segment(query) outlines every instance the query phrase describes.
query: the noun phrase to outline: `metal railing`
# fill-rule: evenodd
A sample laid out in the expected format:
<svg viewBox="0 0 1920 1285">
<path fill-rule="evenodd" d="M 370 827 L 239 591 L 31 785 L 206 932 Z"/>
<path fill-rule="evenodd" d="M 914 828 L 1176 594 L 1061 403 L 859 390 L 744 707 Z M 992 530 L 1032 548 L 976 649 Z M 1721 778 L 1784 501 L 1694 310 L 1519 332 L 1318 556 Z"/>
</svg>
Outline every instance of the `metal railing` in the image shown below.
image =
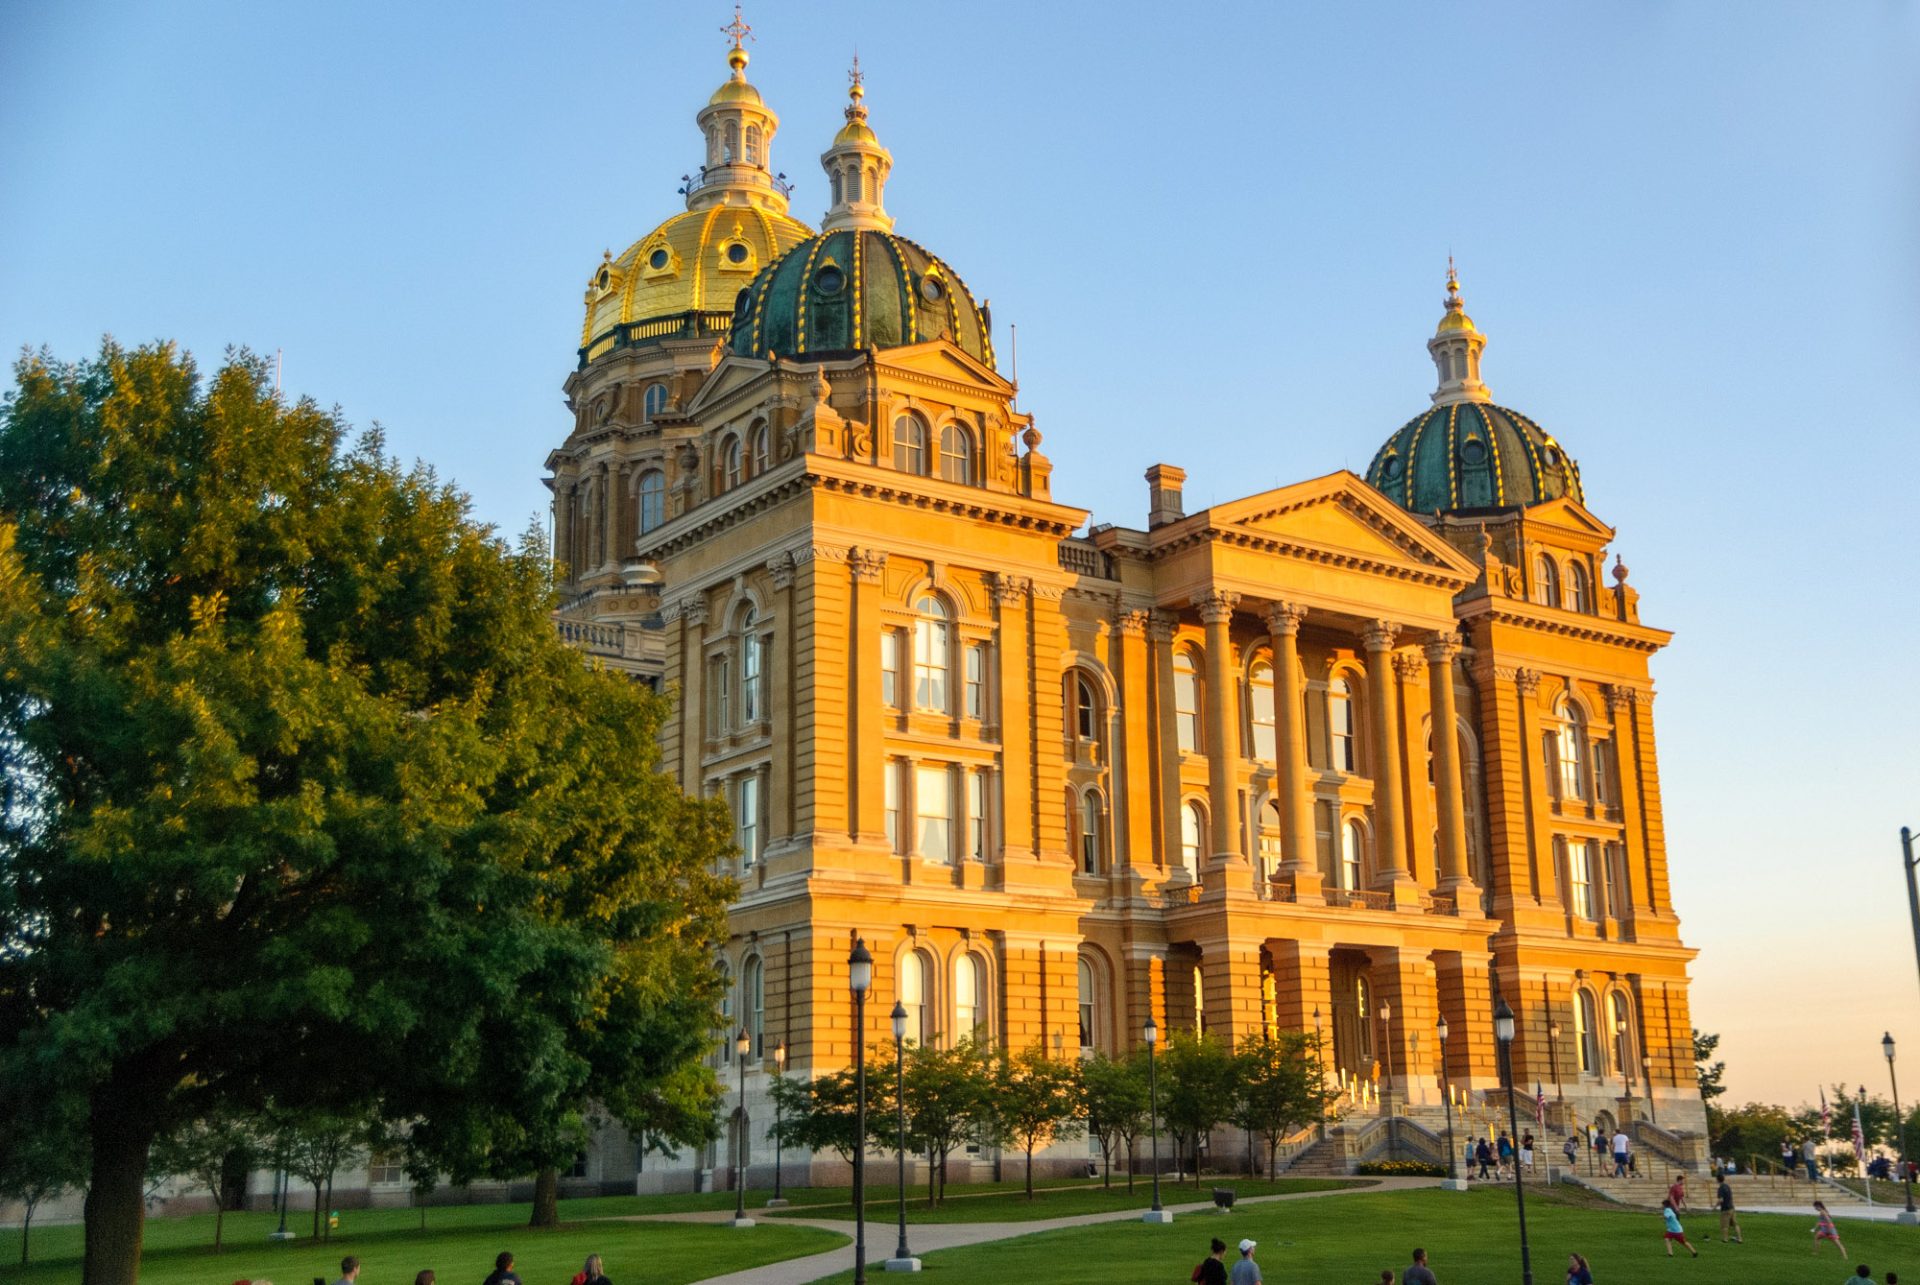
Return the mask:
<svg viewBox="0 0 1920 1285">
<path fill-rule="evenodd" d="M 1373 910 L 1390 910 L 1390 894 L 1379 891 L 1330 888 L 1326 890 L 1327 905 Z"/>
</svg>

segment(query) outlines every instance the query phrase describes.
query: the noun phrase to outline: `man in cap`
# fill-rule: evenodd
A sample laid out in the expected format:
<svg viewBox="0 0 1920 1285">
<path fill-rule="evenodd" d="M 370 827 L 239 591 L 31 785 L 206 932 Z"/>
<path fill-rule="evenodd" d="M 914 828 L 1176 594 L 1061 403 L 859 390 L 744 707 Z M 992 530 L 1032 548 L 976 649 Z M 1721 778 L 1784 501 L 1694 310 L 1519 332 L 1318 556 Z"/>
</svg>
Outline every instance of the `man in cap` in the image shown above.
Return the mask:
<svg viewBox="0 0 1920 1285">
<path fill-rule="evenodd" d="M 1257 1243 L 1251 1239 L 1242 1239 L 1238 1246 L 1240 1257 L 1232 1266 L 1229 1277 L 1229 1285 L 1262 1285 L 1263 1280 L 1259 1266 L 1252 1256 Z"/>
</svg>

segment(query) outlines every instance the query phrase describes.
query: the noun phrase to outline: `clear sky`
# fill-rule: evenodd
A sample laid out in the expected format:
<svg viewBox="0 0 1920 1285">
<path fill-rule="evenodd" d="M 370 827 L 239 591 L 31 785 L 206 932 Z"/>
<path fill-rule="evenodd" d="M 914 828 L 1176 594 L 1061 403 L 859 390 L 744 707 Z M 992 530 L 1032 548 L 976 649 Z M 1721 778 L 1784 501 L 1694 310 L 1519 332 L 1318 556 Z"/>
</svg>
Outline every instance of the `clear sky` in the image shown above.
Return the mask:
<svg viewBox="0 0 1920 1285">
<path fill-rule="evenodd" d="M 1696 960 L 1695 1021 L 1723 1034 L 1733 1096 L 1802 1101 L 1824 1077 L 1886 1086 L 1877 1040 L 1890 1027 L 1920 1069 L 1920 997 L 1896 842 L 1901 823 L 1920 827 L 1920 533 L 1914 505 L 1920 246 L 1920 8 L 1893 4 L 1364 5 L 760 3 L 750 75 L 783 120 L 773 159 L 797 183 L 795 213 L 814 222 L 828 203 L 816 158 L 840 122 L 848 57 L 859 47 L 875 129 L 896 157 L 889 212 L 992 301 L 1004 369 L 1017 323 L 1022 399 L 1045 434 L 1058 496 L 1109 521 L 1145 525 L 1144 467 L 1162 459 L 1189 469 L 1188 508 L 1366 463 L 1388 433 L 1426 406 L 1446 255 L 1456 255 L 1495 397 L 1543 422 L 1581 463 L 1590 508 L 1615 527 L 1648 621 L 1678 631 L 1654 672 L 1674 893 Z M 128 343 L 175 336 L 211 365 L 229 343 L 285 352 L 287 387 L 340 407 L 471 490 L 479 514 L 513 532 L 546 506 L 540 463 L 569 427 L 559 386 L 574 365 L 587 275 L 681 205 L 674 188 L 701 155 L 692 116 L 725 74 L 722 4 L 47 4 L 0 1 L 0 344 L 85 356 L 107 332 Z"/>
</svg>

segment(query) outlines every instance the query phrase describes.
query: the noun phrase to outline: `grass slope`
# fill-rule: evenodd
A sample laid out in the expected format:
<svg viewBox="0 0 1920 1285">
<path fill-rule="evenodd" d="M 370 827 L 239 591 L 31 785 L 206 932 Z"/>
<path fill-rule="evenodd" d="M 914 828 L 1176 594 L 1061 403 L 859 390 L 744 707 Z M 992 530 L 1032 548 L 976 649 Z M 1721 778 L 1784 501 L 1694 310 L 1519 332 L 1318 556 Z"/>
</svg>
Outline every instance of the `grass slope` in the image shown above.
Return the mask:
<svg viewBox="0 0 1920 1285">
<path fill-rule="evenodd" d="M 928 1208 L 924 1187 L 909 1190 L 906 1210 L 909 1224 L 1031 1221 L 1123 1210 L 1144 1210 L 1151 1202 L 1151 1183 L 1139 1180 L 1130 1194 L 1122 1181 L 1108 1191 L 1096 1183 L 1036 1189 L 1035 1199 L 1028 1201 L 1022 1189 L 990 1188 L 986 1194 L 973 1194 L 955 1185 L 939 1208 Z M 1298 1178 L 1273 1181 L 1222 1179 L 1216 1183 L 1242 1196 L 1319 1191 L 1370 1185 L 1367 1179 Z M 866 1204 L 869 1223 L 894 1224 L 898 1218 L 896 1187 L 869 1192 Z M 784 1212 L 785 1216 L 850 1220 L 853 1216 L 852 1202 L 844 1200 L 829 1206 L 803 1206 L 803 1200 L 795 1199 L 793 1209 Z M 1162 1184 L 1162 1204 L 1172 1205 L 1210 1199 L 1211 1182 L 1197 1190 L 1189 1185 Z"/>
</svg>

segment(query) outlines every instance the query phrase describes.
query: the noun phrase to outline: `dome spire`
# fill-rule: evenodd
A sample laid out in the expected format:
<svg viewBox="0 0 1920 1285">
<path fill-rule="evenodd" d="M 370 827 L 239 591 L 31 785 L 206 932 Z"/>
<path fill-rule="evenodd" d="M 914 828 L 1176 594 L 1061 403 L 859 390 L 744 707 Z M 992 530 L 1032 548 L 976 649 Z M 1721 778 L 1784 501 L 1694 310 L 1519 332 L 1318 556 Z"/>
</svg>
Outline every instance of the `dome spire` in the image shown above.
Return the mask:
<svg viewBox="0 0 1920 1285">
<path fill-rule="evenodd" d="M 846 122 L 820 160 L 829 178 L 832 203 L 821 225 L 823 232 L 845 229 L 872 229 L 889 232 L 894 222 L 883 208 L 883 190 L 893 161 L 867 123 L 867 110 L 864 104 L 864 78 L 856 52 L 850 73 L 849 104 L 845 110 Z"/>
<path fill-rule="evenodd" d="M 784 177 L 771 171 L 771 143 L 780 123 L 744 74 L 749 58 L 743 44 L 752 37 L 752 27 L 742 19 L 740 6 L 735 4 L 733 21 L 719 30 L 731 39 L 727 59 L 731 74 L 695 117 L 705 139 L 705 161 L 697 176 L 687 175 L 683 189 L 689 210 L 704 210 L 719 206 L 755 207 L 780 213 L 787 211 L 790 188 Z"/>
<path fill-rule="evenodd" d="M 1480 358 L 1486 340 L 1464 308 L 1453 258 L 1449 254 L 1444 315 L 1427 346 L 1439 374 L 1439 383 L 1431 398 L 1435 405 L 1447 405 L 1466 402 L 1489 403 L 1492 395 L 1480 379 Z"/>
</svg>

